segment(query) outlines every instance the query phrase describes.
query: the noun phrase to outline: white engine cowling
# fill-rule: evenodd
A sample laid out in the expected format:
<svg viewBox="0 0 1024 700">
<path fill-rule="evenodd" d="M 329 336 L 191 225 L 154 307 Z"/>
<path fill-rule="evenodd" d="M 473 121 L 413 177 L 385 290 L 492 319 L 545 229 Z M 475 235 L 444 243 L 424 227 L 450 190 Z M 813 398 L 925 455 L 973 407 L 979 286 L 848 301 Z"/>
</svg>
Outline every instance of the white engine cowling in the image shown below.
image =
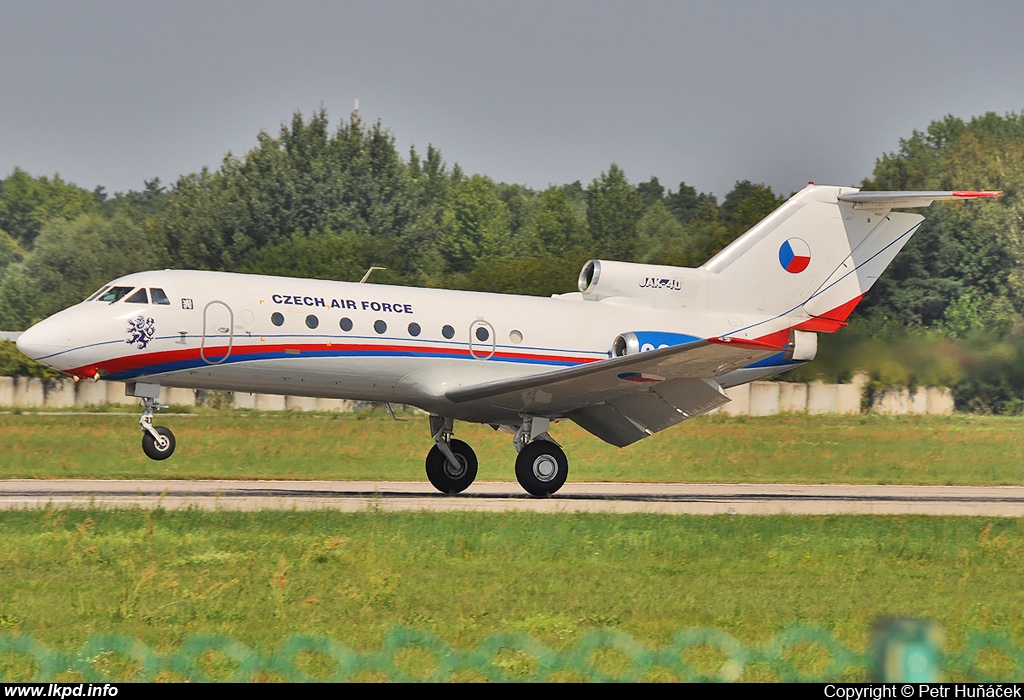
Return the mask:
<svg viewBox="0 0 1024 700">
<path fill-rule="evenodd" d="M 598 301 L 608 298 L 625 298 L 635 302 L 667 308 L 690 306 L 702 298 L 707 272 L 699 269 L 598 260 L 589 260 L 579 274 L 579 290 L 585 300 Z"/>
<path fill-rule="evenodd" d="M 816 355 L 818 343 L 818 333 L 798 330 L 792 330 L 790 340 L 786 353 L 786 358 L 795 361 L 810 361 L 814 359 Z"/>
<path fill-rule="evenodd" d="M 701 340 L 699 337 L 686 334 L 660 331 L 639 331 L 622 333 L 613 340 L 612 353 L 613 357 L 621 357 L 655 350 L 673 346 L 686 344 Z"/>
</svg>

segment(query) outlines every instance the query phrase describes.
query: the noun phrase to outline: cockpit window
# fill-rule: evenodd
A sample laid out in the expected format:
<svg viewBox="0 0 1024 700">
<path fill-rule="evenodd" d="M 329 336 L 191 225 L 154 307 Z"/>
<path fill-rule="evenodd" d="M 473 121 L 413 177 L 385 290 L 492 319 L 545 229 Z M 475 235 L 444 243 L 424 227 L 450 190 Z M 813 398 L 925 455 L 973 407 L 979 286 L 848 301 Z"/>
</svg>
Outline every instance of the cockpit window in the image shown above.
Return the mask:
<svg viewBox="0 0 1024 700">
<path fill-rule="evenodd" d="M 150 288 L 151 299 L 154 304 L 161 305 L 170 305 L 169 299 L 161 288 Z"/>
<path fill-rule="evenodd" d="M 109 285 L 105 285 L 98 290 L 98 291 L 94 293 L 85 300 L 87 302 L 93 300 L 109 288 Z"/>
<path fill-rule="evenodd" d="M 116 302 L 132 291 L 133 287 L 113 287 L 97 298 L 97 301 L 111 303 Z"/>
<path fill-rule="evenodd" d="M 146 287 L 139 287 L 139 290 L 123 301 L 126 304 L 149 304 L 149 298 L 146 294 Z"/>
</svg>

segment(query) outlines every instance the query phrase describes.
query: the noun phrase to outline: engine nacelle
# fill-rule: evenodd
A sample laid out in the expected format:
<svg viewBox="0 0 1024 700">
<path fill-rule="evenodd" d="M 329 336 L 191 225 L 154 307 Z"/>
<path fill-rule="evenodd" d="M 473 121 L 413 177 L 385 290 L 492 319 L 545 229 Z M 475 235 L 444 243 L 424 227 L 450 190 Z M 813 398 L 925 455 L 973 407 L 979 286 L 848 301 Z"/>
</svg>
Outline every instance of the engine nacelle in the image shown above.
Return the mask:
<svg viewBox="0 0 1024 700">
<path fill-rule="evenodd" d="M 625 298 L 632 302 L 667 308 L 679 308 L 703 303 L 707 274 L 704 270 L 678 267 L 598 260 L 587 261 L 580 273 L 578 288 L 585 300 L 598 301 L 608 298 Z"/>
<path fill-rule="evenodd" d="M 816 355 L 818 344 L 818 333 L 798 330 L 793 330 L 787 348 L 785 357 L 789 360 L 805 362 L 813 360 Z"/>
<path fill-rule="evenodd" d="M 639 331 L 637 332 L 629 332 L 621 334 L 614 339 L 612 346 L 612 353 L 615 358 L 693 342 L 701 339 L 698 337 L 685 334 L 655 331 Z"/>
</svg>

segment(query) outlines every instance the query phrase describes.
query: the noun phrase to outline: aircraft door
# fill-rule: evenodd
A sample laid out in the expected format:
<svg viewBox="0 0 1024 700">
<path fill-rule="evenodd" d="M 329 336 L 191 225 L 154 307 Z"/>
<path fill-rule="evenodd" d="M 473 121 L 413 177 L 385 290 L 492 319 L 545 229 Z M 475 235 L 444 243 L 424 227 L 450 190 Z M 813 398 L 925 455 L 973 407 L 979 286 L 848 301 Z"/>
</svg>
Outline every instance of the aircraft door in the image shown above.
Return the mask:
<svg viewBox="0 0 1024 700">
<path fill-rule="evenodd" d="M 493 326 L 485 320 L 479 319 L 470 324 L 469 342 L 470 354 L 474 359 L 487 360 L 491 358 L 494 354 L 496 349 L 496 337 Z"/>
<path fill-rule="evenodd" d="M 230 307 L 223 301 L 215 300 L 206 304 L 203 311 L 203 320 L 204 328 L 200 351 L 200 357 L 206 363 L 212 365 L 223 363 L 229 356 L 233 347 L 234 324 L 234 314 Z"/>
</svg>

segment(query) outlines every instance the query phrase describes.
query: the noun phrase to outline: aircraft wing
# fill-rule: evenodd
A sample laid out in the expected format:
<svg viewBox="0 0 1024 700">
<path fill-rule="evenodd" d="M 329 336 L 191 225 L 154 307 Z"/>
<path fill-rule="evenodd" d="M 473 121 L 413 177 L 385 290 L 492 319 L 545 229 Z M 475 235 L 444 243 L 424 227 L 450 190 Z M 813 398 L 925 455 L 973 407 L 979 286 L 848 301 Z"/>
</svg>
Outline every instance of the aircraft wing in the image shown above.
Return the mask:
<svg viewBox="0 0 1024 700">
<path fill-rule="evenodd" d="M 622 447 L 691 417 L 713 409 L 730 400 L 712 378 L 781 352 L 780 348 L 754 342 L 722 340 L 703 340 L 559 370 L 451 390 L 445 396 L 455 403 L 476 403 L 548 418 L 567 417 L 606 442 Z"/>
</svg>

